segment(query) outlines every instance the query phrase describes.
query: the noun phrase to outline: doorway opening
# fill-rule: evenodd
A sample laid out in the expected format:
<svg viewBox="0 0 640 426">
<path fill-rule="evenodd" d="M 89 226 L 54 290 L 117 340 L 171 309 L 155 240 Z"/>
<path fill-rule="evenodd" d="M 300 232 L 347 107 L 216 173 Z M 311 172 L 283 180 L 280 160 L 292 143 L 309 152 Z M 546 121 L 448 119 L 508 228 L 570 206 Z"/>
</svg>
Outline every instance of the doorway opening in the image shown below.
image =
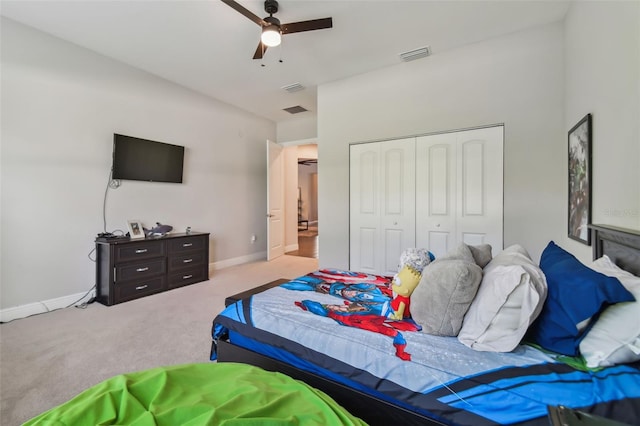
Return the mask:
<svg viewBox="0 0 640 426">
<path fill-rule="evenodd" d="M 317 146 L 298 146 L 298 180 L 297 213 L 298 249 L 285 254 L 305 257 L 318 258 L 318 197 Z"/>
</svg>

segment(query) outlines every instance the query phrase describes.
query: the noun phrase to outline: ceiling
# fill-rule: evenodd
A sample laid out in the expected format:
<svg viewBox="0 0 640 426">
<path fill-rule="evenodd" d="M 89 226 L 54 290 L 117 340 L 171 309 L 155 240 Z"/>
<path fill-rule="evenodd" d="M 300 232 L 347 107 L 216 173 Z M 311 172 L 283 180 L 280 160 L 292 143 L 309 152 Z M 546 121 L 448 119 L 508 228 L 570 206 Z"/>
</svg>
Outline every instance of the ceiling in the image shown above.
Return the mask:
<svg viewBox="0 0 640 426">
<path fill-rule="evenodd" d="M 219 0 L 145 0 L 23 1 L 1 0 L 0 13 L 4 16 L 71 42 L 276 122 L 316 115 L 317 85 L 401 63 L 400 53 L 429 45 L 433 55 L 490 38 L 562 20 L 570 4 L 562 0 L 441 1 L 417 0 L 410 1 L 388 0 L 279 0 L 280 9 L 275 16 L 285 23 L 328 17 L 333 17 L 333 28 L 285 35 L 280 46 L 269 49 L 262 60 L 252 60 L 260 35 L 260 27 Z M 237 0 L 241 5 L 260 17 L 266 17 L 263 1 Z M 305 89 L 291 94 L 281 88 L 294 83 L 300 83 Z M 282 109 L 300 105 L 310 111 L 292 115 Z"/>
</svg>

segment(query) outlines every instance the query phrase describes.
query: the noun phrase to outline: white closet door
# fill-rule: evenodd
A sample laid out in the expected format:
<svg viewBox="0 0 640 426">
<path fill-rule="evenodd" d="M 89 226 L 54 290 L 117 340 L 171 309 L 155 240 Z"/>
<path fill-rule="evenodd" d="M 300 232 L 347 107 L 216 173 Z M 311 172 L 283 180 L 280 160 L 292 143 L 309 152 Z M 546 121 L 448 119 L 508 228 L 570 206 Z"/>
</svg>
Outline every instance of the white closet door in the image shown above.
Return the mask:
<svg viewBox="0 0 640 426">
<path fill-rule="evenodd" d="M 382 234 L 381 249 L 383 266 L 379 273 L 386 275 L 392 275 L 398 272 L 399 259 L 401 254 L 406 248 L 415 247 L 415 138 L 409 138 L 381 143 L 381 156 L 382 164 L 381 173 L 382 191 L 381 204 Z"/>
<path fill-rule="evenodd" d="M 416 215 L 417 219 L 416 230 L 416 240 L 418 248 L 427 248 L 437 257 L 444 255 L 455 246 L 458 239 L 456 225 L 457 212 L 456 207 L 456 160 L 457 150 L 455 133 L 446 133 L 417 138 L 416 151 L 416 161 L 418 165 L 416 172 Z"/>
<path fill-rule="evenodd" d="M 438 257 L 445 254 L 461 242 L 473 245 L 485 243 L 491 244 L 494 255 L 503 249 L 503 126 L 417 137 L 416 153 L 417 169 L 417 183 L 416 187 L 417 207 L 416 237 L 417 247 L 427 248 Z"/>
<path fill-rule="evenodd" d="M 457 132 L 458 166 L 457 199 L 457 224 L 458 240 L 473 245 L 486 243 L 491 245 L 494 255 L 503 249 L 503 126 Z"/>
<path fill-rule="evenodd" d="M 374 274 L 377 270 L 379 256 L 377 247 L 380 236 L 380 191 L 379 176 L 380 162 L 379 145 L 373 144 L 367 144 L 351 145 L 350 151 L 350 269 Z"/>
<path fill-rule="evenodd" d="M 400 254 L 404 249 L 415 246 L 415 139 L 411 138 L 350 146 L 350 269 L 364 272 L 388 275 L 397 273 Z"/>
</svg>

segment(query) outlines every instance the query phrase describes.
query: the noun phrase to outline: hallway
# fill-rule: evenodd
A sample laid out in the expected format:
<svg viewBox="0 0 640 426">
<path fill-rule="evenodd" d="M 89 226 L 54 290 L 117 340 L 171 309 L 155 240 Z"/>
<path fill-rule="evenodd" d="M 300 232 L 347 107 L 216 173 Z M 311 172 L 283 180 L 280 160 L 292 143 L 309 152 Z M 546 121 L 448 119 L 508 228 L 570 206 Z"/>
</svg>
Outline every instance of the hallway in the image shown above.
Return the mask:
<svg viewBox="0 0 640 426">
<path fill-rule="evenodd" d="M 318 258 L 318 228 L 317 224 L 309 226 L 308 230 L 298 230 L 298 250 L 292 251 L 284 254 L 303 257 Z"/>
</svg>

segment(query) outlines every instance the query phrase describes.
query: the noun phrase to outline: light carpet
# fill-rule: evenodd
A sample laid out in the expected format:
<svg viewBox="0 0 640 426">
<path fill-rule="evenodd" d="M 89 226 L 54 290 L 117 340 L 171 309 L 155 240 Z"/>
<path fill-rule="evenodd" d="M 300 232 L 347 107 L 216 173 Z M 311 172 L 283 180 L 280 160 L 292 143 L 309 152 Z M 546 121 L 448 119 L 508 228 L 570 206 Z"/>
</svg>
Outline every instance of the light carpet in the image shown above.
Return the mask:
<svg viewBox="0 0 640 426">
<path fill-rule="evenodd" d="M 70 399 L 82 391 L 115 375 L 163 366 L 193 363 L 209 362 L 212 320 L 224 307 L 224 299 L 228 296 L 280 278 L 294 278 L 318 269 L 317 259 L 284 255 L 270 262 L 260 261 L 213 271 L 208 281 L 109 307 L 94 303 L 83 309 L 73 307 L 14 321 L 0 325 L 0 424 L 7 426 L 18 425 L 39 414 Z"/>
</svg>

